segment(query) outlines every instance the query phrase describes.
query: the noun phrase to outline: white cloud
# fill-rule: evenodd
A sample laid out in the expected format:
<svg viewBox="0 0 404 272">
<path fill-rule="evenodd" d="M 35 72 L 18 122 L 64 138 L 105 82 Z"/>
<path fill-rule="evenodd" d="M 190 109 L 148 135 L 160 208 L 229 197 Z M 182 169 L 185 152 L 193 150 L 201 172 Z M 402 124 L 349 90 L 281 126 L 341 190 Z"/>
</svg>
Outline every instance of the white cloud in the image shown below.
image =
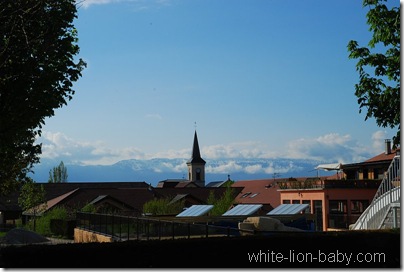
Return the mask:
<svg viewBox="0 0 404 272">
<path fill-rule="evenodd" d="M 271 175 L 275 173 L 281 174 L 286 173 L 292 171 L 303 170 L 297 166 L 292 162 L 285 164 L 284 163 L 276 164 L 272 161 L 268 161 L 262 158 L 261 162 L 257 162 L 253 164 L 246 163 L 245 161 L 228 160 L 224 160 L 217 165 L 212 166 L 212 165 L 207 164 L 206 169 L 206 173 L 213 173 L 217 174 L 226 173 L 243 172 L 249 174 L 260 174 Z"/>
<path fill-rule="evenodd" d="M 151 119 L 161 120 L 163 119 L 161 115 L 156 113 L 152 113 L 150 114 L 146 114 L 146 118 Z"/>
<path fill-rule="evenodd" d="M 291 158 L 301 158 L 328 161 L 332 160 L 336 162 L 347 163 L 359 162 L 369 158 L 374 152 L 372 148 L 364 146 L 357 142 L 352 140 L 350 135 L 341 135 L 337 133 L 332 133 L 311 139 L 305 139 L 303 138 L 292 141 L 288 143 L 286 157 Z"/>
<path fill-rule="evenodd" d="M 87 8 L 91 6 L 92 5 L 96 5 L 107 4 L 112 3 L 121 2 L 121 0 L 76 0 L 76 3 L 80 6 L 84 6 L 82 7 Z"/>
<path fill-rule="evenodd" d="M 213 173 L 224 173 L 239 172 L 243 169 L 241 165 L 237 164 L 236 162 L 232 160 L 233 161 L 228 161 L 224 163 L 217 166 L 207 166 L 206 168 L 206 172 Z"/>
<path fill-rule="evenodd" d="M 264 172 L 267 174 L 273 174 L 275 173 L 280 174 L 289 172 L 291 170 L 300 170 L 302 169 L 296 166 L 295 166 L 293 162 L 289 162 L 289 164 L 285 166 L 275 166 L 272 161 L 268 166 L 269 167 L 264 168 Z"/>
<path fill-rule="evenodd" d="M 117 161 L 127 159 L 143 159 L 147 157 L 141 150 L 131 147 L 120 149 L 113 149 L 106 146 L 106 144 L 100 141 L 88 142 L 79 141 L 68 137 L 62 133 L 58 132 L 54 133 L 45 131 L 40 138 L 36 140 L 42 144 L 42 151 L 41 158 L 50 159 L 58 159 L 63 160 L 66 162 L 72 162 L 87 165 L 94 165 L 99 164 L 103 165 L 116 163 Z"/>
<path fill-rule="evenodd" d="M 133 10 L 138 11 L 145 10 L 149 9 L 153 7 L 158 7 L 167 6 L 171 5 L 171 0 L 153 0 L 155 1 L 149 0 L 76 0 L 76 3 L 84 8 L 89 8 L 90 6 L 111 4 L 123 2 L 129 2 L 133 4 L 134 5 Z"/>
<path fill-rule="evenodd" d="M 173 172 L 182 173 L 187 172 L 186 160 L 183 160 L 182 162 L 178 164 L 168 163 L 169 162 L 162 163 L 162 167 L 157 169 L 156 168 L 156 172 L 173 171 Z"/>
<path fill-rule="evenodd" d="M 383 151 L 384 140 L 386 133 L 382 131 L 377 131 L 370 137 L 373 142 L 373 146 L 365 146 L 351 139 L 351 135 L 341 135 L 337 133 L 332 133 L 313 138 L 300 138 L 287 143 L 286 148 L 279 146 L 279 150 L 284 150 L 283 154 L 274 151 L 270 151 L 268 146 L 259 142 L 245 142 L 206 146 L 200 147 L 202 156 L 207 162 L 211 159 L 224 159 L 224 163 L 216 166 L 207 166 L 207 172 L 217 173 L 243 171 L 247 173 L 280 173 L 287 172 L 293 165 L 279 167 L 269 163 L 262 163 L 245 167 L 237 163 L 237 159 L 269 159 L 280 158 L 303 159 L 312 159 L 329 162 L 353 163 L 365 160 Z M 140 160 L 157 158 L 184 159 L 184 163 L 177 165 L 167 165 L 155 170 L 156 172 L 170 169 L 179 172 L 186 172 L 185 162 L 191 156 L 191 148 L 163 151 L 152 154 L 146 153 L 138 147 L 113 148 L 101 141 L 80 141 L 69 137 L 60 132 L 53 132 L 45 131 L 37 141 L 42 143 L 42 158 L 62 160 L 66 163 L 68 162 L 86 165 L 106 165 L 115 163 L 121 160 L 134 159 Z"/>
<path fill-rule="evenodd" d="M 224 145 L 216 145 L 201 147 L 201 153 L 203 157 L 214 159 L 227 158 L 268 158 L 275 157 L 278 155 L 276 152 L 272 152 L 268 151 L 268 147 L 260 142 L 256 142 L 250 141 L 251 142 L 246 142 L 232 143 Z"/>
<path fill-rule="evenodd" d="M 248 173 L 252 174 L 257 173 L 263 172 L 263 168 L 262 165 L 258 164 L 256 164 L 254 165 L 246 166 L 244 169 L 245 172 Z"/>
<path fill-rule="evenodd" d="M 166 158 L 170 159 L 181 158 L 190 158 L 191 154 L 191 149 L 189 148 L 185 149 L 175 150 L 162 151 L 148 156 L 150 157 L 148 158 Z M 203 157 L 205 157 L 204 155 Z"/>
<path fill-rule="evenodd" d="M 387 137 L 387 132 L 385 131 L 380 130 L 373 133 L 373 134 L 371 138 L 372 140 L 372 145 L 373 149 L 377 150 L 381 152 L 384 150 L 384 144 L 385 140 Z"/>
<path fill-rule="evenodd" d="M 282 174 L 282 173 L 286 173 L 292 170 L 296 171 L 297 170 L 301 170 L 291 162 L 287 165 L 274 165 L 274 162 L 270 161 L 272 162 L 266 163 L 267 162 L 259 163 L 252 165 L 248 165 L 243 168 L 239 165 L 240 167 L 236 170 L 250 174 L 257 174 L 261 173 L 271 175 L 275 173 Z"/>
</svg>

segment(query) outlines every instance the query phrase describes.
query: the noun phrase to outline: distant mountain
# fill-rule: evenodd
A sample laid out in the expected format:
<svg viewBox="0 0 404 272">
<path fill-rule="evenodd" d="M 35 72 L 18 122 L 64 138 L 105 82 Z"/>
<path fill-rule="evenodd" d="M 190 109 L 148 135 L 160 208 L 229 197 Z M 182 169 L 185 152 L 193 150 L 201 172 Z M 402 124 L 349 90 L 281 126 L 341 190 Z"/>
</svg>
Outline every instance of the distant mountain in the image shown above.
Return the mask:
<svg viewBox="0 0 404 272">
<path fill-rule="evenodd" d="M 154 186 L 161 180 L 187 178 L 187 172 L 186 159 L 174 159 L 156 158 L 158 159 L 140 160 L 133 159 L 120 161 L 111 165 L 81 165 L 64 162 L 68 172 L 68 181 L 75 182 L 93 182 L 136 181 L 142 181 L 150 183 Z M 206 169 L 206 182 L 227 180 L 229 174 L 232 180 L 244 180 L 255 179 L 300 177 L 330 175 L 330 172 L 325 173 L 323 172 L 317 173 L 316 166 L 323 163 L 330 163 L 313 160 L 293 159 L 246 159 L 233 159 L 207 160 Z M 49 171 L 60 163 L 60 161 L 50 160 L 44 160 L 39 164 L 34 167 L 34 174 L 31 175 L 36 182 L 47 182 L 49 175 Z"/>
</svg>

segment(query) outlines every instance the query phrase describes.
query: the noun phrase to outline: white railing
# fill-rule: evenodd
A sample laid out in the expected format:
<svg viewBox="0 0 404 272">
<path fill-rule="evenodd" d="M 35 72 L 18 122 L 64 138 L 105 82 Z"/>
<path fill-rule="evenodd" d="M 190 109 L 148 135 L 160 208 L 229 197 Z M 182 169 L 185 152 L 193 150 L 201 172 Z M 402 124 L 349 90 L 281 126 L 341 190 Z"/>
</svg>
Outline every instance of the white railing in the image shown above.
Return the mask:
<svg viewBox="0 0 404 272">
<path fill-rule="evenodd" d="M 401 197 L 400 182 L 400 155 L 394 157 L 371 203 L 365 211 L 361 215 L 358 219 L 350 228 L 354 230 L 367 229 L 380 229 L 387 214 L 391 208 L 391 204 L 396 202 L 400 202 Z"/>
</svg>

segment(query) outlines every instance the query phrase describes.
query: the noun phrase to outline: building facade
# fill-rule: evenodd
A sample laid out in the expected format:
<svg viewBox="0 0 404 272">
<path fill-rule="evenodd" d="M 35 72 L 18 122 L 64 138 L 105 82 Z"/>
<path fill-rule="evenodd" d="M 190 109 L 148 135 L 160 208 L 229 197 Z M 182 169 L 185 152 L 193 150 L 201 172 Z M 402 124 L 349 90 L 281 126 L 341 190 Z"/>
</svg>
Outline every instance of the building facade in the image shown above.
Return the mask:
<svg viewBox="0 0 404 272">
<path fill-rule="evenodd" d="M 372 201 L 379 186 L 389 166 L 396 155 L 400 153 L 400 149 L 395 150 L 391 150 L 390 141 L 386 140 L 385 152 L 360 163 L 342 165 L 342 177 L 337 176 L 324 179 L 318 178 L 314 178 L 303 180 L 294 179 L 278 182 L 281 204 L 309 204 L 309 212 L 316 215 L 316 230 L 322 231 L 345 229 L 349 229 L 349 225 L 353 224 Z"/>
</svg>

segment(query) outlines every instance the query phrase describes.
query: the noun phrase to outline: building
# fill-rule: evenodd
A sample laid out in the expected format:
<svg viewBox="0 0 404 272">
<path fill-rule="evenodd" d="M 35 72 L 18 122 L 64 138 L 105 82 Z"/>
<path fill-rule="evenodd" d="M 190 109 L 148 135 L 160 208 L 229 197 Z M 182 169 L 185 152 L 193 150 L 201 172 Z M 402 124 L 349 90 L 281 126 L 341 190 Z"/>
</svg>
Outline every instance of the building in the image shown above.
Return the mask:
<svg viewBox="0 0 404 272">
<path fill-rule="evenodd" d="M 277 183 L 275 179 L 263 179 L 259 180 L 245 180 L 237 181 L 232 184 L 232 187 L 240 187 L 244 189 L 235 197 L 234 204 L 252 204 L 250 205 L 263 204 L 262 208 L 266 213 L 270 211 L 281 204 L 280 199 L 280 193 L 278 189 Z"/>
<path fill-rule="evenodd" d="M 64 207 L 71 211 L 81 210 L 85 206 L 89 204 L 98 212 L 103 213 L 111 213 L 124 215 L 139 216 L 143 215 L 143 206 L 145 203 L 158 198 L 169 198 L 172 203 L 183 200 L 186 207 L 196 204 L 205 204 L 209 196 L 213 195 L 216 200 L 222 197 L 227 188 L 226 184 L 231 184 L 230 176 L 226 181 L 213 183 L 205 187 L 205 163 L 200 154 L 198 139 L 196 131 L 195 131 L 191 158 L 187 161 L 188 173 L 188 179 L 167 179 L 159 182 L 155 189 L 145 182 L 95 182 L 87 183 L 83 182 L 49 183 L 43 183 L 46 194 L 45 202 L 31 210 L 35 211 L 42 207 L 40 215 L 29 210 L 22 212 L 26 217 L 39 216 L 47 212 L 56 207 Z M 3 205 L 2 198 L 0 198 L 0 213 L 5 221 L 12 219 L 14 220 L 20 218 L 22 211 L 18 205 L 11 205 L 17 202 L 17 196 L 15 196 L 12 203 L 9 205 Z M 234 188 L 233 192 L 236 196 L 243 189 L 241 188 Z M 10 210 L 14 211 L 13 215 Z"/>
<path fill-rule="evenodd" d="M 316 229 L 325 231 L 329 230 L 344 229 L 349 229 L 349 225 L 353 224 L 365 210 L 372 201 L 383 177 L 393 159 L 400 151 L 399 149 L 391 151 L 390 141 L 386 140 L 385 152 L 360 163 L 341 165 L 342 174 L 342 178 L 337 175 L 328 178 L 292 179 L 278 182 L 281 204 L 309 204 L 309 212 L 316 215 L 317 223 Z"/>
<path fill-rule="evenodd" d="M 348 179 L 371 180 L 378 179 L 382 180 L 389 166 L 395 155 L 400 154 L 400 149 L 392 150 L 391 146 L 391 142 L 388 138 L 385 141 L 385 151 L 382 153 L 365 161 L 360 163 L 344 164 L 343 169 L 344 178 Z"/>
<path fill-rule="evenodd" d="M 195 130 L 192 152 L 192 157 L 187 161 L 188 173 L 188 180 L 195 183 L 200 187 L 204 187 L 205 185 L 205 167 L 206 161 L 201 158 L 198 140 L 196 131 Z"/>
<path fill-rule="evenodd" d="M 198 140 L 197 133 L 195 130 L 194 137 L 191 157 L 186 163 L 188 170 L 188 179 L 170 179 L 159 181 L 156 187 L 159 188 L 171 188 L 194 187 L 205 187 L 205 167 L 206 161 L 201 157 Z"/>
<path fill-rule="evenodd" d="M 142 213 L 144 203 L 151 200 L 156 196 L 151 187 L 147 183 L 143 182 L 68 182 L 64 183 L 49 183 L 37 184 L 43 186 L 46 193 L 45 195 L 46 199 L 45 203 L 33 208 L 40 212 L 35 215 L 40 216 L 45 213 L 56 207 L 63 207 L 67 210 L 73 213 L 80 210 L 88 204 L 92 204 L 96 211 L 100 213 L 111 213 L 123 215 L 140 216 Z M 34 215 L 31 210 L 26 210 L 22 214 L 29 217 Z"/>
</svg>

